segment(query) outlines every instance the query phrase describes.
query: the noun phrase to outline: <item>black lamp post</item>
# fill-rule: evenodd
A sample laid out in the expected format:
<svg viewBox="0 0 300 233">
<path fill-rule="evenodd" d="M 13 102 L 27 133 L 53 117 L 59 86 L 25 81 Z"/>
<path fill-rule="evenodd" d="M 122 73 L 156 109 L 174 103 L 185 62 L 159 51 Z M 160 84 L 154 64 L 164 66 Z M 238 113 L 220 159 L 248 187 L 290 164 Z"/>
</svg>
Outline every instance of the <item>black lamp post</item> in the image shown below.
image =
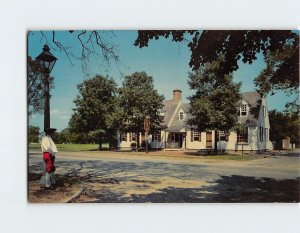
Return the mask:
<svg viewBox="0 0 300 233">
<path fill-rule="evenodd" d="M 43 48 L 43 52 L 35 58 L 39 63 L 43 69 L 45 75 L 44 78 L 44 131 L 48 128 L 50 128 L 50 100 L 49 81 L 50 73 L 52 70 L 57 59 L 50 51 L 49 47 L 46 43 Z"/>
</svg>

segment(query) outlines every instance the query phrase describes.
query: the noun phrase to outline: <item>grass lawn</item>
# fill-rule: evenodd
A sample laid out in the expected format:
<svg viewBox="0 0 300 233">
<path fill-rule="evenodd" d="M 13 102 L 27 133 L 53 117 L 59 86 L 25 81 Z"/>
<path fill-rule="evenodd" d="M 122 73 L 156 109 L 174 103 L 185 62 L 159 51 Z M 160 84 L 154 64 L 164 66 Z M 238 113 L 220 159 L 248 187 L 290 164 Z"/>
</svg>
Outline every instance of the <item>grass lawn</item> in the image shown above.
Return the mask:
<svg viewBox="0 0 300 233">
<path fill-rule="evenodd" d="M 208 155 L 204 156 L 205 159 L 209 159 L 222 160 L 230 160 L 243 161 L 247 161 L 257 159 L 259 158 L 256 156 L 250 155 L 252 156 L 248 155 L 234 155 L 230 154 L 228 155 Z"/>
<path fill-rule="evenodd" d="M 98 144 L 56 144 L 58 151 L 86 151 L 97 150 L 98 148 Z M 29 144 L 29 149 L 41 149 L 40 144 L 36 143 L 38 144 Z M 103 144 L 103 148 L 107 148 L 108 146 L 108 144 Z"/>
</svg>

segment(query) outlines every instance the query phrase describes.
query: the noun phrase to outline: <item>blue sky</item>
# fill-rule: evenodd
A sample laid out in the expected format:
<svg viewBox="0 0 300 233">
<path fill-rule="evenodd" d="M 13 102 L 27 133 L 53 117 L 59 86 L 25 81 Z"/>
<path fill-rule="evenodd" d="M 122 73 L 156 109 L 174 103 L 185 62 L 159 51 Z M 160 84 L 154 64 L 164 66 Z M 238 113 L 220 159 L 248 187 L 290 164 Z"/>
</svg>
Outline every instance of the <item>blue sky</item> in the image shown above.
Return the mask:
<svg viewBox="0 0 300 233">
<path fill-rule="evenodd" d="M 154 84 L 159 93 L 164 95 L 166 99 L 172 99 L 172 90 L 178 88 L 182 90 L 184 101 L 187 101 L 186 97 L 192 94 L 187 84 L 188 73 L 191 69 L 188 65 L 191 54 L 186 43 L 179 43 L 171 42 L 171 40 L 162 38 L 150 41 L 149 46 L 141 49 L 133 45 L 137 35 L 137 31 L 114 31 L 114 36 L 111 37 L 109 32 L 106 37 L 118 46 L 117 50 L 121 61 L 120 65 L 116 67 L 113 62 L 109 68 L 99 66 L 101 59 L 91 61 L 90 66 L 89 75 L 84 74 L 81 68 L 81 63 L 74 59 L 72 66 L 64 53 L 53 49 L 51 51 L 58 59 L 54 68 L 51 74 L 54 78 L 55 88 L 51 91 L 52 97 L 50 102 L 51 120 L 51 126 L 61 130 L 67 127 L 74 106 L 73 101 L 78 93 L 76 86 L 84 80 L 93 77 L 96 73 L 113 77 L 120 87 L 122 83 L 122 77 L 120 72 L 127 76 L 137 71 L 144 71 L 154 78 Z M 249 65 L 239 62 L 239 69 L 234 74 L 234 80 L 242 83 L 241 92 L 254 91 L 253 80 L 265 66 L 262 55 L 259 55 L 257 60 L 253 64 Z M 29 34 L 28 41 L 28 55 L 34 58 L 39 55 L 46 41 L 38 31 Z M 268 96 L 267 99 L 269 110 L 276 109 L 282 112 L 286 103 L 295 99 L 295 96 L 287 96 L 284 92 L 279 92 L 272 96 Z M 75 55 L 79 55 L 81 51 L 80 44 L 76 37 L 65 31 L 57 31 L 56 38 L 62 43 L 72 47 L 72 51 Z M 43 114 L 38 114 L 29 118 L 29 124 L 39 126 L 42 131 L 43 127 Z M 51 39 L 50 34 L 46 32 L 45 33 Z"/>
</svg>

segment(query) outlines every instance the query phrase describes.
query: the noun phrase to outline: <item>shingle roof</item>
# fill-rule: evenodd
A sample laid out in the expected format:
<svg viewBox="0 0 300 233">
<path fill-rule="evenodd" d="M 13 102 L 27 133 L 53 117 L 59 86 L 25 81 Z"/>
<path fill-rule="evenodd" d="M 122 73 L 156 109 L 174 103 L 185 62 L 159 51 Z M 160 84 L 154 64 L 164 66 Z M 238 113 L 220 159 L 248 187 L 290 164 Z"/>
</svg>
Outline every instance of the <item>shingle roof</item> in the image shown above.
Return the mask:
<svg viewBox="0 0 300 233">
<path fill-rule="evenodd" d="M 178 104 L 179 103 L 172 100 L 164 100 L 163 103 L 163 111 L 162 113 L 164 114 L 164 118 L 163 125 L 168 125 L 175 111 Z"/>
<path fill-rule="evenodd" d="M 257 124 L 258 117 L 262 99 L 259 93 L 255 92 L 245 92 L 247 93 L 242 93 L 242 96 L 244 100 L 248 103 L 250 107 L 249 114 L 246 116 L 238 117 L 239 124 L 240 123 L 245 123 L 250 125 L 253 124 Z M 170 126 L 165 130 L 170 131 L 178 131 L 184 128 L 189 127 L 191 127 L 187 124 L 187 120 L 191 118 L 191 116 L 189 113 L 190 104 L 186 103 L 183 103 L 180 107 L 186 114 L 184 121 L 180 120 L 176 117 L 174 119 Z M 163 125 L 165 126 L 169 124 L 178 104 L 179 103 L 172 100 L 165 100 L 163 103 L 164 120 Z"/>
<path fill-rule="evenodd" d="M 239 116 L 238 121 L 240 122 L 238 123 L 256 124 L 258 119 L 262 98 L 258 92 L 245 92 L 247 93 L 242 93 L 242 96 L 244 100 L 248 103 L 250 108 L 249 110 L 249 114 L 246 116 Z"/>
</svg>

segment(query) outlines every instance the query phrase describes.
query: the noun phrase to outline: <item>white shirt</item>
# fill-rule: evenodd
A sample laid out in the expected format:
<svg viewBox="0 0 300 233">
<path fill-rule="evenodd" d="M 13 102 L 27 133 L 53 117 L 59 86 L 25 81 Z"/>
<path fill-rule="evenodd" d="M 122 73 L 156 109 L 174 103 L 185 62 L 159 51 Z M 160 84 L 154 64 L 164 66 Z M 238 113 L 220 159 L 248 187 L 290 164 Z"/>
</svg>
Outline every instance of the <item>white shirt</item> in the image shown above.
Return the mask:
<svg viewBox="0 0 300 233">
<path fill-rule="evenodd" d="M 49 135 L 45 135 L 47 136 L 42 137 L 41 142 L 41 146 L 42 152 L 48 152 L 55 156 L 58 151 L 56 146 L 52 139 Z"/>
</svg>

